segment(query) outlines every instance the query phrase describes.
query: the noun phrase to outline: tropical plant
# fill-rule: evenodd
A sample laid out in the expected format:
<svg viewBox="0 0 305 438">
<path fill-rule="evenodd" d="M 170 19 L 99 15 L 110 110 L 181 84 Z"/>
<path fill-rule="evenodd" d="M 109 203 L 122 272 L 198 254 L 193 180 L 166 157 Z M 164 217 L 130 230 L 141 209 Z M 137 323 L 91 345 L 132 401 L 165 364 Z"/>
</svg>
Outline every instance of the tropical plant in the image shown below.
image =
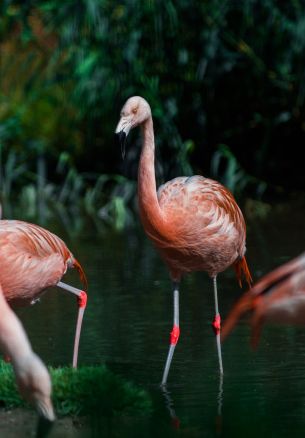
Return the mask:
<svg viewBox="0 0 305 438">
<path fill-rule="evenodd" d="M 124 165 L 114 144 L 113 135 L 120 108 L 127 97 L 134 94 L 143 95 L 151 103 L 155 124 L 158 156 L 157 167 L 160 181 L 184 173 L 203 173 L 208 176 L 211 168 L 215 169 L 222 153 L 222 167 L 228 165 L 224 173 L 231 176 L 234 159 L 245 171 L 238 174 L 238 184 L 230 184 L 234 191 L 237 186 L 247 193 L 249 175 L 255 181 L 265 181 L 259 186 L 277 184 L 304 189 L 302 165 L 305 138 L 303 121 L 305 92 L 303 55 L 305 46 L 305 6 L 298 0 L 284 4 L 273 1 L 248 0 L 241 2 L 210 0 L 204 2 L 147 0 L 140 4 L 136 0 L 114 3 L 108 0 L 25 0 L 4 0 L 0 6 L 1 19 L 0 26 L 0 147 L 17 157 L 14 166 L 8 160 L 6 176 L 7 186 L 2 188 L 4 199 L 12 187 L 16 192 L 25 185 L 32 184 L 25 192 L 32 193 L 35 185 L 41 198 L 46 195 L 43 186 L 45 174 L 52 185 L 63 184 L 60 199 L 67 199 L 67 189 L 86 197 L 85 205 L 92 213 L 97 195 L 97 186 L 107 187 L 108 200 L 103 194 L 104 205 L 96 204 L 96 213 L 107 221 L 113 214 L 120 217 L 118 228 L 123 226 L 129 190 L 117 199 L 121 184 L 116 175 L 123 173 L 128 180 L 135 181 L 139 148 L 130 149 Z M 60 157 L 67 153 L 72 171 L 64 183 L 53 169 Z M 106 185 L 100 183 L 106 175 L 112 175 Z M 228 150 L 218 149 L 220 144 L 227 144 Z M 48 187 L 47 194 L 55 192 Z M 30 173 L 33 181 L 26 180 Z M 3 155 L 2 162 L 10 157 Z"/>
</svg>

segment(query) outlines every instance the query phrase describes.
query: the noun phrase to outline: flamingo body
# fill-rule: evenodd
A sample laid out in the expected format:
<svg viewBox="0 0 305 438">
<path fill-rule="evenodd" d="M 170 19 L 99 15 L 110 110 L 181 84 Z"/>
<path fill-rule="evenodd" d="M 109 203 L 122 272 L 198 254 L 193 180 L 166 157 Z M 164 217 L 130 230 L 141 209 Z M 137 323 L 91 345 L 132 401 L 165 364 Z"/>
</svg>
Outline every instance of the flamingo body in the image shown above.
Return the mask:
<svg viewBox="0 0 305 438">
<path fill-rule="evenodd" d="M 225 339 L 243 314 L 248 311 L 252 311 L 251 327 L 252 325 L 252 345 L 255 346 L 258 344 L 262 327 L 265 322 L 296 325 L 305 325 L 305 254 L 302 255 L 284 264 L 266 275 L 255 284 L 247 293 L 243 295 L 230 312 L 224 324 L 221 338 Z"/>
<path fill-rule="evenodd" d="M 215 318 L 213 324 L 216 333 L 220 372 L 222 373 L 222 364 L 219 333 L 220 327 L 216 281 L 217 274 L 234 265 L 239 283 L 244 275 L 250 285 L 251 277 L 244 254 L 246 250 L 245 242 L 246 234 L 246 228 L 243 216 L 231 193 L 223 186 L 217 182 L 201 176 L 183 177 L 176 178 L 164 184 L 157 191 L 156 186 L 154 162 L 155 149 L 153 123 L 149 104 L 142 97 L 134 96 L 127 100 L 121 111 L 121 117 L 116 130 L 120 138 L 124 154 L 125 140 L 130 130 L 137 126 L 141 126 L 142 136 L 142 148 L 138 172 L 138 197 L 141 220 L 146 233 L 158 249 L 169 269 L 171 278 L 173 282 L 174 306 L 174 322 L 171 336 L 169 352 L 162 381 L 165 385 L 175 346 L 179 337 L 179 284 L 184 273 L 195 271 L 205 271 L 213 278 L 215 305 Z"/>
<path fill-rule="evenodd" d="M 74 266 L 74 257 L 65 244 L 59 237 L 39 226 L 21 221 L 9 220 L 0 220 L 0 279 L 6 299 L 12 304 L 25 305 L 36 300 L 47 287 L 55 286 L 65 273 L 68 267 Z"/>
<path fill-rule="evenodd" d="M 58 283 L 69 267 L 74 267 L 77 269 L 84 284 L 86 285 L 86 278 L 83 269 L 62 240 L 57 236 L 49 231 L 39 226 L 26 222 L 15 220 L 0 220 L 0 283 L 2 286 L 4 296 L 10 305 L 26 305 L 35 302 L 48 287 L 57 285 L 62 287 L 63 283 Z M 81 323 L 86 300 L 82 300 L 79 319 L 77 326 L 77 332 L 80 331 Z M 76 339 L 73 363 L 75 367 L 77 362 L 78 339 Z M 86 293 L 77 289 L 72 288 L 74 293 L 83 298 Z"/>
<path fill-rule="evenodd" d="M 160 242 L 159 235 L 155 240 L 153 235 L 150 236 L 157 246 L 170 269 L 172 278 L 178 278 L 185 273 L 195 271 L 206 271 L 211 278 L 215 276 L 243 258 L 246 250 L 245 244 L 246 230 L 245 223 L 241 212 L 236 202 L 230 192 L 218 182 L 201 176 L 193 176 L 191 177 L 178 177 L 161 186 L 158 191 L 158 201 L 169 230 L 167 238 Z"/>
</svg>

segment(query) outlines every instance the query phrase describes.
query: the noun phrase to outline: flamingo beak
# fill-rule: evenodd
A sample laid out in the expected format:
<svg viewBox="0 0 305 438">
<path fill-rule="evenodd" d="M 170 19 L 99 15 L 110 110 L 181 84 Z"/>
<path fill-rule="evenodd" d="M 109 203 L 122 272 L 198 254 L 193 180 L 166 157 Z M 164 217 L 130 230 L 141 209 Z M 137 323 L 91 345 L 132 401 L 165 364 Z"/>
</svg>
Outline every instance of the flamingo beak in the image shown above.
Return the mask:
<svg viewBox="0 0 305 438">
<path fill-rule="evenodd" d="M 122 158 L 124 159 L 125 158 L 126 148 L 126 141 L 127 137 L 126 133 L 123 130 L 117 133 L 116 133 L 118 137 L 121 149 Z"/>
<path fill-rule="evenodd" d="M 48 436 L 52 428 L 53 428 L 54 422 L 42 416 L 39 416 L 36 431 L 36 437 L 43 438 Z"/>
<path fill-rule="evenodd" d="M 116 128 L 115 133 L 117 134 L 121 148 L 122 157 L 123 159 L 125 158 L 126 146 L 126 139 L 131 128 L 131 123 L 129 119 L 125 117 L 122 117 L 119 122 Z"/>
</svg>

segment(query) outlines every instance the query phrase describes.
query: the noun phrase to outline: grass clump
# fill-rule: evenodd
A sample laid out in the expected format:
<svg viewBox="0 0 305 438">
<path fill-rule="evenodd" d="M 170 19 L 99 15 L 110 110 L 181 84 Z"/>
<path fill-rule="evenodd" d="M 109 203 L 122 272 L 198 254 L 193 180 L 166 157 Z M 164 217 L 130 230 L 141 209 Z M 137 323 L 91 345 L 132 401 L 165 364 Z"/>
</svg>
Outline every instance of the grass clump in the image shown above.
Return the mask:
<svg viewBox="0 0 305 438">
<path fill-rule="evenodd" d="M 119 414 L 148 414 L 151 410 L 151 400 L 147 392 L 111 372 L 104 364 L 100 366 L 83 366 L 76 370 L 69 367 L 57 368 L 49 368 L 51 376 L 53 388 L 53 395 L 52 397 L 56 414 L 59 416 L 78 415 L 76 416 L 87 415 L 98 412 L 103 416 L 110 417 Z M 13 371 L 11 365 L 0 360 L 0 400 L 3 405 L 10 408 L 21 407 L 27 407 L 26 403 L 20 396 L 17 390 Z"/>
</svg>

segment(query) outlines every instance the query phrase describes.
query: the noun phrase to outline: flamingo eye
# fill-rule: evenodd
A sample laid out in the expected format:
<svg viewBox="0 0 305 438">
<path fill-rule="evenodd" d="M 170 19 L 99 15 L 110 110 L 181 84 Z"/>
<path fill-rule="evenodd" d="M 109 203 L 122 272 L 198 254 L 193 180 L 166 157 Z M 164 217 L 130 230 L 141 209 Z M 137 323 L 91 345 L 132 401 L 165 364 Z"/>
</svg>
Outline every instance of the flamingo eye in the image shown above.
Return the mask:
<svg viewBox="0 0 305 438">
<path fill-rule="evenodd" d="M 132 113 L 135 114 L 136 114 L 138 109 L 136 108 L 138 107 L 134 107 L 133 109 L 132 107 Z"/>
</svg>

